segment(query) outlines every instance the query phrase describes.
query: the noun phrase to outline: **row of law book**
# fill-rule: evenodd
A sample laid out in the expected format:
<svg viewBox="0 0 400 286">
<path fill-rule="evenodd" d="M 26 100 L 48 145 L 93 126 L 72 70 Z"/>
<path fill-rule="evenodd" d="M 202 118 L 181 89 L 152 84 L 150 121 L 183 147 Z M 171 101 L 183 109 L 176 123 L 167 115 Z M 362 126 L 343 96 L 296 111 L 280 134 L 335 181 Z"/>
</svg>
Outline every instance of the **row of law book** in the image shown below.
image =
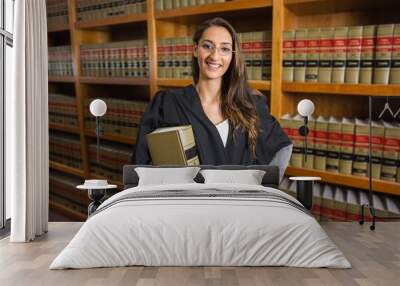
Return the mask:
<svg viewBox="0 0 400 286">
<path fill-rule="evenodd" d="M 320 116 L 316 119 L 311 117 L 308 124 L 309 132 L 307 139 L 307 160 L 305 161 L 304 155 L 305 148 L 304 141 L 304 137 L 299 134 L 298 128 L 303 125 L 303 119 L 299 114 L 293 117 L 286 113 L 281 119 L 281 126 L 288 135 L 294 145 L 290 165 L 294 167 L 306 168 L 365 177 L 368 177 L 369 153 L 369 121 L 366 120 L 345 118 L 340 119 L 333 117 L 327 118 Z M 371 168 L 372 178 L 396 182 L 400 182 L 400 136 L 400 124 L 380 121 L 371 121 L 371 130 L 371 153 L 372 157 L 371 162 Z"/>
<path fill-rule="evenodd" d="M 104 129 L 104 134 L 126 136 L 131 138 L 135 138 L 139 127 L 140 122 L 148 103 L 143 101 L 139 101 L 109 98 L 102 98 L 107 104 L 107 112 L 101 119 L 101 123 Z M 94 131 L 96 127 L 95 117 L 90 113 L 89 109 L 90 103 L 92 99 L 87 98 L 85 104 L 85 129 L 88 130 Z"/>
<path fill-rule="evenodd" d="M 179 38 L 160 38 L 157 42 L 158 68 L 158 78 L 192 78 L 192 72 L 193 40 L 189 37 L 183 37 Z M 271 55 L 272 35 L 271 31 L 255 31 L 257 32 L 238 33 L 238 36 L 241 43 L 241 47 L 246 65 L 249 80 L 269 80 L 271 77 Z"/>
<path fill-rule="evenodd" d="M 54 47 L 48 47 L 48 74 L 55 76 L 73 76 L 72 59 L 71 46 L 56 46 Z"/>
<path fill-rule="evenodd" d="M 122 16 L 139 13 L 146 13 L 146 0 L 123 0 L 125 1 L 117 0 L 77 0 L 76 6 L 77 14 L 77 21 L 88 21 L 107 18 L 109 17 Z"/>
<path fill-rule="evenodd" d="M 269 80 L 271 79 L 272 37 L 272 31 L 268 30 L 269 31 L 258 31 L 242 33 L 238 33 L 238 36 L 241 43 L 241 47 L 246 65 L 249 80 Z"/>
<path fill-rule="evenodd" d="M 67 209 L 66 213 L 64 215 L 68 216 L 68 214 L 73 213 L 78 213 L 78 215 L 70 218 L 76 219 L 80 216 L 83 220 L 87 215 L 87 208 L 90 203 L 89 199 L 86 192 L 77 191 L 76 186 L 80 185 L 84 182 L 82 178 L 54 170 L 49 170 L 49 200 L 63 206 L 63 207 Z"/>
<path fill-rule="evenodd" d="M 48 98 L 49 122 L 59 124 L 73 126 L 78 126 L 78 118 L 76 104 L 75 97 L 70 95 L 54 93 L 49 93 Z"/>
<path fill-rule="evenodd" d="M 98 44 L 89 44 L 81 45 L 80 53 L 81 67 L 81 72 L 83 76 L 106 77 L 149 77 L 149 64 L 147 40 L 135 40 L 131 41 L 114 42 Z"/>
<path fill-rule="evenodd" d="M 80 140 L 78 135 L 65 133 L 51 130 L 49 133 L 49 157 L 50 161 L 58 162 L 64 165 L 79 169 L 81 169 L 82 165 L 80 144 Z"/>
<path fill-rule="evenodd" d="M 88 153 L 89 157 L 90 169 L 91 173 L 104 177 L 110 180 L 118 182 L 122 182 L 122 170 L 123 166 L 130 163 L 133 150 L 132 146 L 118 143 L 101 140 L 99 150 L 99 161 L 97 161 L 97 145 L 94 141 L 88 145 Z"/>
<path fill-rule="evenodd" d="M 47 18 L 47 23 L 49 30 L 53 27 L 57 27 L 65 25 L 68 25 L 68 1 L 66 0 L 46 0 Z"/>
<path fill-rule="evenodd" d="M 317 28 L 288 30 L 283 32 L 283 81 L 292 82 L 350 83 L 355 84 L 359 83 L 368 84 L 400 84 L 400 24 L 387 24 L 383 25 L 356 26 L 329 28 Z"/>
<path fill-rule="evenodd" d="M 359 221 L 360 219 L 361 206 L 364 204 L 369 204 L 368 195 L 368 191 L 315 182 L 313 186 L 313 206 L 311 210 L 312 214 L 317 220 L 326 221 Z M 372 196 L 373 205 L 375 209 L 376 216 L 385 218 L 390 217 L 398 217 L 400 214 L 400 197 L 379 193 L 373 193 Z M 279 189 L 295 197 L 297 193 L 295 181 L 290 181 L 286 176 L 281 183 Z M 371 220 L 370 213 L 366 210 L 365 212 L 366 220 Z"/>
<path fill-rule="evenodd" d="M 176 9 L 181 8 L 193 6 L 198 6 L 207 4 L 218 3 L 222 3 L 230 0 L 155 0 L 155 9 L 158 10 Z"/>
</svg>

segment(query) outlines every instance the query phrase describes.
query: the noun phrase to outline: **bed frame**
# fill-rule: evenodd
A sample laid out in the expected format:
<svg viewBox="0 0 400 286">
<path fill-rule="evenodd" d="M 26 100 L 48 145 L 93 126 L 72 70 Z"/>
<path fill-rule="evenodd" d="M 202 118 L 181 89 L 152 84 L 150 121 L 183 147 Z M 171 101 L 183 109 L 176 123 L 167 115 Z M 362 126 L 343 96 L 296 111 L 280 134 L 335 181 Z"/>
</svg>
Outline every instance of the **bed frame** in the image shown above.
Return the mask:
<svg viewBox="0 0 400 286">
<path fill-rule="evenodd" d="M 279 169 L 277 166 L 259 165 L 244 166 L 242 165 L 221 165 L 219 166 L 203 165 L 198 166 L 203 169 L 216 169 L 235 170 L 239 170 L 254 169 L 267 171 L 262 180 L 262 185 L 267 187 L 278 188 L 279 184 Z M 124 189 L 135 187 L 138 185 L 139 178 L 137 174 L 134 169 L 137 167 L 163 167 L 168 168 L 175 167 L 186 167 L 173 165 L 163 166 L 141 165 L 125 165 L 123 168 L 123 179 Z M 195 177 L 195 181 L 199 183 L 204 183 L 204 179 L 200 173 Z"/>
</svg>

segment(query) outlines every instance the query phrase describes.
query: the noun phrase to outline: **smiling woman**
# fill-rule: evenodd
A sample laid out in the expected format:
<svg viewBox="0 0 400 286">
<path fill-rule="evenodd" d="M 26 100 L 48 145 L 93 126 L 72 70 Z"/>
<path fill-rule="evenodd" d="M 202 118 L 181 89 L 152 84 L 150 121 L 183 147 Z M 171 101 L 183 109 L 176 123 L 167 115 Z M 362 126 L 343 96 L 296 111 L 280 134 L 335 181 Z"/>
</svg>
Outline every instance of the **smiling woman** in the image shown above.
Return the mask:
<svg viewBox="0 0 400 286">
<path fill-rule="evenodd" d="M 265 99 L 249 87 L 246 68 L 241 51 L 240 44 L 236 31 L 227 21 L 221 18 L 214 18 L 199 25 L 193 37 L 193 57 L 192 61 L 193 79 L 194 84 L 181 89 L 160 91 L 155 97 L 143 117 L 137 139 L 132 163 L 141 164 L 151 164 L 151 159 L 146 140 L 144 136 L 158 128 L 171 126 L 192 125 L 197 151 L 201 164 L 218 165 L 232 165 L 269 164 L 281 149 L 291 145 L 290 141 L 277 122 L 269 113 Z M 288 163 L 282 162 L 283 166 Z"/>
</svg>

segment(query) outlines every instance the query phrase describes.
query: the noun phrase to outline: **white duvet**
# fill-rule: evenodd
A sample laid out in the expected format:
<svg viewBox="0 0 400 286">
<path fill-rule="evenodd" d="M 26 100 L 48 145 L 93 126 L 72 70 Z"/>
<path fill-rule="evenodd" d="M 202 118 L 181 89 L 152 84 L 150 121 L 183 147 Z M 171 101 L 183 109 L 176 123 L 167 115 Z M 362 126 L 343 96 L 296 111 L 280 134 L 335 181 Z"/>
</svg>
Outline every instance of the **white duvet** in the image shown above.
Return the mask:
<svg viewBox="0 0 400 286">
<path fill-rule="evenodd" d="M 313 217 L 290 205 L 256 198 L 211 198 L 184 197 L 186 198 L 155 198 L 120 202 L 110 206 L 87 220 L 72 240 L 50 265 L 50 269 L 106 267 L 135 265 L 156 266 L 273 266 L 351 268 L 350 264 Z M 118 193 L 103 203 L 100 209 L 121 197 L 132 192 L 175 190 L 246 190 L 261 190 L 286 197 L 295 200 L 279 190 L 260 186 L 231 184 L 180 184 L 175 185 L 136 187 Z"/>
</svg>

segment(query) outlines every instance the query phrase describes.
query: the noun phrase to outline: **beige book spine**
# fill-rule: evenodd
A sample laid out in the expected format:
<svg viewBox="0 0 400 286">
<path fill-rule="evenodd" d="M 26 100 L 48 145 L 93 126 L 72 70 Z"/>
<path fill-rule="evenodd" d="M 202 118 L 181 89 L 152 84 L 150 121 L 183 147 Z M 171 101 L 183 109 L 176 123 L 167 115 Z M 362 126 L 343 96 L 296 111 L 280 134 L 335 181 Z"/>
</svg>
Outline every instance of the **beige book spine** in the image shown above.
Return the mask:
<svg viewBox="0 0 400 286">
<path fill-rule="evenodd" d="M 307 38 L 308 36 L 307 45 L 307 51 L 306 70 L 306 74 L 305 76 L 306 82 L 317 82 L 318 80 L 319 52 L 320 54 L 320 29 L 309 29 L 308 31 Z"/>
<path fill-rule="evenodd" d="M 357 119 L 356 122 L 356 133 L 355 137 L 354 158 L 352 173 L 353 175 L 366 177 L 367 175 L 368 158 L 369 152 L 369 126 L 368 124 Z"/>
<path fill-rule="evenodd" d="M 306 69 L 307 51 L 306 43 L 307 39 L 307 29 L 298 29 L 295 33 L 295 39 L 294 48 L 295 46 L 294 55 L 294 81 L 297 82 L 305 82 L 305 71 Z"/>
<path fill-rule="evenodd" d="M 400 24 L 396 24 L 394 30 L 393 43 L 391 60 L 390 79 L 390 84 L 400 84 Z"/>
<path fill-rule="evenodd" d="M 372 83 L 373 76 L 374 58 L 375 51 L 376 33 L 376 26 L 372 25 L 368 26 L 364 26 L 363 29 L 362 42 L 361 47 L 361 51 L 360 72 L 359 83 L 363 83 L 368 84 Z"/>
<path fill-rule="evenodd" d="M 393 42 L 394 24 L 389 24 L 387 25 L 379 25 L 377 30 L 377 34 L 375 55 L 374 80 L 375 84 L 389 84 L 389 74 L 391 63 L 391 53 Z"/>
<path fill-rule="evenodd" d="M 335 28 L 333 44 L 334 48 L 333 58 L 332 65 L 332 83 L 344 83 L 345 74 L 346 60 L 347 38 L 348 31 L 348 27 L 339 27 Z"/>
<path fill-rule="evenodd" d="M 322 170 L 325 171 L 326 169 L 327 151 L 327 140 L 328 122 L 324 119 L 320 119 L 320 118 L 316 120 L 315 125 L 315 147 L 314 164 L 314 168 L 318 170 Z"/>
<path fill-rule="evenodd" d="M 303 161 L 304 137 L 299 134 L 298 130 L 303 124 L 303 122 L 301 118 L 297 117 L 293 118 L 293 119 L 290 124 L 291 134 L 292 134 L 291 139 L 293 144 L 293 148 L 292 155 L 290 161 L 290 165 L 294 167 L 303 167 Z"/>
<path fill-rule="evenodd" d="M 383 149 L 383 156 L 381 174 L 381 179 L 387 181 L 396 181 L 396 175 L 398 177 L 398 164 L 400 153 L 399 155 L 400 149 L 400 125 L 385 124 L 384 144 Z"/>
<path fill-rule="evenodd" d="M 352 168 L 354 153 L 354 139 L 355 127 L 354 123 L 343 123 L 342 121 L 341 130 L 341 136 L 340 155 L 339 168 L 339 172 L 345 174 L 351 174 L 352 172 Z"/>
<path fill-rule="evenodd" d="M 326 170 L 330 172 L 338 173 L 339 171 L 340 152 L 341 136 L 341 123 L 336 120 L 337 119 L 332 119 L 328 124 L 328 136 L 327 153 Z"/>
<path fill-rule="evenodd" d="M 319 62 L 318 77 L 318 81 L 324 83 L 331 83 L 332 67 L 333 45 L 333 36 L 334 28 L 323 28 L 321 29 L 320 52 Z"/>
<path fill-rule="evenodd" d="M 262 50 L 263 32 L 253 32 L 252 35 L 252 44 L 251 42 L 252 48 L 252 56 L 251 58 L 253 70 L 252 79 L 255 80 L 261 80 L 262 76 Z"/>
<path fill-rule="evenodd" d="M 293 80 L 294 64 L 294 44 L 295 30 L 289 30 L 283 32 L 283 65 L 282 80 L 286 82 L 292 82 Z"/>
<path fill-rule="evenodd" d="M 372 126 L 371 149 L 372 161 L 371 165 L 372 167 L 371 172 L 372 178 L 376 179 L 380 179 L 381 173 L 382 164 L 383 156 L 384 131 L 385 130 L 383 124 L 378 122 L 373 122 Z"/>
<path fill-rule="evenodd" d="M 361 52 L 361 46 L 363 27 L 361 26 L 354 26 L 349 28 L 348 32 L 347 47 L 346 63 L 345 80 L 346 83 L 358 83 L 359 79 L 360 66 Z"/>
</svg>

